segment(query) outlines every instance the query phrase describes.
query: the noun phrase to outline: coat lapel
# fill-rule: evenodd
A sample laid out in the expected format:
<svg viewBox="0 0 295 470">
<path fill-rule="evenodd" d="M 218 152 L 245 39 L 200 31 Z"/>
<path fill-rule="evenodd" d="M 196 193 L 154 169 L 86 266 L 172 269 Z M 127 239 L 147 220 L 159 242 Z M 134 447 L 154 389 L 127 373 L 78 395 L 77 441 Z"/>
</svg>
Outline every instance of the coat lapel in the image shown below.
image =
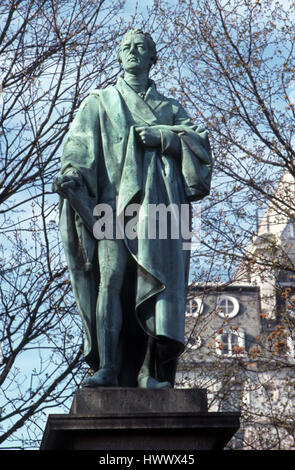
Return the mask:
<svg viewBox="0 0 295 470">
<path fill-rule="evenodd" d="M 145 99 L 144 97 L 144 101 L 154 112 L 162 103 L 163 105 L 163 96 L 160 95 L 157 91 L 154 82 L 152 82 L 152 83 L 146 94 Z"/>
<path fill-rule="evenodd" d="M 172 108 L 171 103 L 164 95 L 159 94 L 153 81 L 151 86 L 147 92 L 144 100 L 146 104 L 150 107 L 157 118 L 157 122 L 160 126 L 161 124 L 172 125 L 173 123 L 173 112 Z"/>
<path fill-rule="evenodd" d="M 127 106 L 132 115 L 135 117 L 135 121 L 139 123 L 140 120 L 142 124 L 149 125 L 155 125 L 159 123 L 156 115 L 153 110 L 162 102 L 158 99 L 150 99 L 148 103 L 147 100 L 149 95 L 154 96 L 152 89 L 154 86 L 153 84 L 148 91 L 146 96 L 146 100 L 142 99 L 121 77 L 118 80 L 116 87 L 121 95 Z M 152 105 L 151 107 L 150 102 Z"/>
</svg>

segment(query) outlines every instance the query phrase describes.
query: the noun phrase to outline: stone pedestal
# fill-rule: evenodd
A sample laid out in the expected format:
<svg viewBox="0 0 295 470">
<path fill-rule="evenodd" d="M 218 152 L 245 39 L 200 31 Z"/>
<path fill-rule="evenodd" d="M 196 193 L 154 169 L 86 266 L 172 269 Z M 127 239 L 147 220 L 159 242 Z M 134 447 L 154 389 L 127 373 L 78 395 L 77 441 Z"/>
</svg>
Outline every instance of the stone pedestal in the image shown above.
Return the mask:
<svg viewBox="0 0 295 470">
<path fill-rule="evenodd" d="M 227 443 L 239 427 L 239 413 L 213 413 L 207 411 L 206 391 L 195 389 L 173 389 L 157 390 L 134 388 L 96 388 L 94 389 L 80 389 L 75 394 L 70 414 L 66 415 L 49 415 L 41 446 L 41 450 L 144 450 L 206 450 L 223 449 Z"/>
</svg>

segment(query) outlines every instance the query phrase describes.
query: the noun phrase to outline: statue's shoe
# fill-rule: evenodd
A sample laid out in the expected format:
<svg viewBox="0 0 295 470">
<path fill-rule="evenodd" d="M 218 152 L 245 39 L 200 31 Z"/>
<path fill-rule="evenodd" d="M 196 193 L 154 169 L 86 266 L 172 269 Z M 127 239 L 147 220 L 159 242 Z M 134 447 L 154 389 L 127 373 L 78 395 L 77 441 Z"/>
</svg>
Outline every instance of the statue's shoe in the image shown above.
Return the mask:
<svg viewBox="0 0 295 470">
<path fill-rule="evenodd" d="M 165 389 L 172 388 L 172 384 L 171 383 L 167 381 L 161 382 L 157 381 L 157 380 L 150 376 L 139 376 L 138 379 L 138 386 L 141 388 L 161 389 Z"/>
<path fill-rule="evenodd" d="M 96 372 L 95 372 L 93 376 L 88 378 L 83 381 L 82 386 L 83 387 L 93 388 L 98 387 L 105 387 L 118 386 L 118 381 L 117 377 L 112 370 L 108 369 L 100 369 Z"/>
</svg>

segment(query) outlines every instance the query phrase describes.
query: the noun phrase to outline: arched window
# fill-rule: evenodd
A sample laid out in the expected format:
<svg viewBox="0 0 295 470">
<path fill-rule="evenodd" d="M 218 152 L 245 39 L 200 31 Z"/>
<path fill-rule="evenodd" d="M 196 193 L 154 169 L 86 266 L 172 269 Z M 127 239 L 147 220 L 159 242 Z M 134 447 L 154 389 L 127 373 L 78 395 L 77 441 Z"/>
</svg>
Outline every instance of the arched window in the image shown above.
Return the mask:
<svg viewBox="0 0 295 470">
<path fill-rule="evenodd" d="M 217 309 L 216 311 L 219 316 L 223 318 L 232 318 L 236 316 L 238 314 L 239 310 L 239 303 L 237 299 L 235 297 L 226 295 L 222 295 L 217 298 Z"/>
<path fill-rule="evenodd" d="M 202 340 L 200 336 L 190 336 L 188 335 L 187 337 L 186 346 L 188 349 L 193 350 L 199 349 L 202 345 Z"/>
<path fill-rule="evenodd" d="M 187 315 L 196 317 L 202 314 L 204 305 L 203 306 L 203 301 L 201 298 L 197 297 L 196 298 L 189 300 L 187 307 Z"/>
</svg>

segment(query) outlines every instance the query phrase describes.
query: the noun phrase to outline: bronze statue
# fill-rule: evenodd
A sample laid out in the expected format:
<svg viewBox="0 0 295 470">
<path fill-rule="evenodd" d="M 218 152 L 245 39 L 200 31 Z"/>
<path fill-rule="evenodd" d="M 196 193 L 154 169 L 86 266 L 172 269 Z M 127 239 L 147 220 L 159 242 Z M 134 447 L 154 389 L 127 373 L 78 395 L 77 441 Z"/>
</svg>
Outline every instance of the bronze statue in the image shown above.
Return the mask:
<svg viewBox="0 0 295 470">
<path fill-rule="evenodd" d="M 174 99 L 162 96 L 149 76 L 150 69 L 157 59 L 156 47 L 150 35 L 139 30 L 129 30 L 121 39 L 118 55 L 124 74 L 114 86 L 92 91 L 81 104 L 67 136 L 62 157 L 61 172 L 53 186 L 61 197 L 60 212 L 60 229 L 75 299 L 81 316 L 85 333 L 84 358 L 94 371 L 93 376 L 86 379 L 83 385 L 87 387 L 114 386 L 159 388 L 174 387 L 177 359 L 184 347 L 184 320 L 189 263 L 189 251 L 183 249 L 183 237 L 130 237 L 118 233 L 116 218 L 120 215 L 124 232 L 131 215 L 132 204 L 138 204 L 141 212 L 132 233 L 140 232 L 143 221 L 148 219 L 148 206 L 161 204 L 178 208 L 201 199 L 209 193 L 212 169 L 212 161 L 207 132 L 193 124 L 180 104 Z M 104 237 L 95 237 L 93 209 L 103 203 L 112 209 L 112 233 Z"/>
</svg>

